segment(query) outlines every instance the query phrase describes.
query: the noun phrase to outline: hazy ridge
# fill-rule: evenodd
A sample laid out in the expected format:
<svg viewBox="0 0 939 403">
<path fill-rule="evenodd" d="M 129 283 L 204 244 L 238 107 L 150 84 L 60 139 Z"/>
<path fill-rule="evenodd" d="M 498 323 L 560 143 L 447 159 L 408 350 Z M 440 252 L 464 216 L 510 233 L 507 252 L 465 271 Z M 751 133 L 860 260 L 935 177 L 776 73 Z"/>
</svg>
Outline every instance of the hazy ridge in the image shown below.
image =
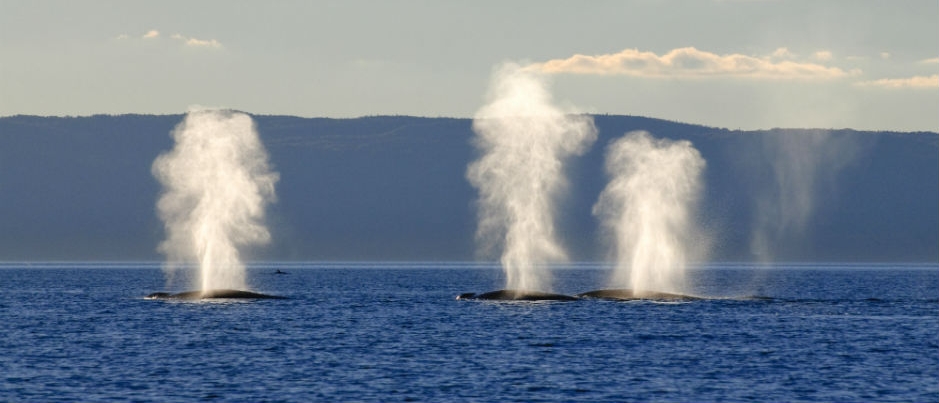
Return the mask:
<svg viewBox="0 0 939 403">
<path fill-rule="evenodd" d="M 751 242 L 758 223 L 767 221 L 759 208 L 794 192 L 779 182 L 779 167 L 803 168 L 805 154 L 810 154 L 812 180 L 803 180 L 801 191 L 811 194 L 812 208 L 801 227 L 774 233 L 771 259 L 783 261 L 939 261 L 939 134 L 834 130 L 775 129 L 762 131 L 735 131 L 641 117 L 600 115 L 594 117 L 600 137 L 591 149 L 568 166 L 569 195 L 559 213 L 562 238 L 574 260 L 604 259 L 603 244 L 591 209 L 607 180 L 602 168 L 605 145 L 629 131 L 646 130 L 654 136 L 690 140 L 706 161 L 703 205 L 699 214 L 710 235 L 709 260 L 748 261 L 769 258 L 755 255 Z M 274 244 L 253 254 L 255 259 L 290 260 L 474 260 L 475 192 L 465 178 L 467 164 L 475 158 L 470 119 L 383 116 L 346 119 L 253 116 L 280 180 L 269 219 Z M 87 117 L 51 117 L 17 116 L 0 118 L 0 261 L 37 260 L 162 260 L 156 249 L 163 236 L 163 227 L 154 210 L 160 188 L 150 169 L 156 156 L 173 147 L 169 133 L 182 119 L 182 115 L 102 115 Z M 805 137 L 825 138 L 824 146 L 781 149 L 776 145 Z"/>
</svg>

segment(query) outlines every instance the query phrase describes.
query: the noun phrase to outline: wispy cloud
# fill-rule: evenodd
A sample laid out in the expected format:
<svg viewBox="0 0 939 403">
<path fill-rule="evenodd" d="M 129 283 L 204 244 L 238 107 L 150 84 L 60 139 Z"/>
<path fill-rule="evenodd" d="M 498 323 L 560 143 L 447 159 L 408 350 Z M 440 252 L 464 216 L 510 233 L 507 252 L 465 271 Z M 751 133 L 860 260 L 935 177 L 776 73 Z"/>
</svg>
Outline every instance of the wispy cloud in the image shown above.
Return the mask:
<svg viewBox="0 0 939 403">
<path fill-rule="evenodd" d="M 930 76 L 915 76 L 907 78 L 888 78 L 859 82 L 854 85 L 864 87 L 874 87 L 892 89 L 902 89 L 906 88 L 925 89 L 939 89 L 939 75 L 935 74 Z"/>
<path fill-rule="evenodd" d="M 814 52 L 813 56 L 816 60 L 823 61 L 829 61 L 833 59 L 833 55 L 831 51 L 825 50 L 821 50 Z"/>
<path fill-rule="evenodd" d="M 790 59 L 795 57 L 795 54 L 791 52 L 788 48 L 784 47 L 779 47 L 770 55 L 774 58 L 781 59 Z"/>
<path fill-rule="evenodd" d="M 212 48 L 217 49 L 223 47 L 222 43 L 215 39 L 203 39 L 188 37 L 178 33 L 176 33 L 169 36 L 169 38 L 177 41 L 186 47 L 201 48 Z M 161 32 L 155 29 L 152 29 L 141 35 L 133 37 L 145 40 L 149 40 L 156 41 L 161 39 Z M 133 38 L 126 33 L 116 36 L 116 39 L 121 40 L 129 40 Z"/>
<path fill-rule="evenodd" d="M 221 43 L 214 39 L 204 40 L 199 39 L 195 38 L 188 38 L 185 43 L 187 46 L 200 47 L 220 48 L 222 47 Z"/>
<path fill-rule="evenodd" d="M 652 52 L 643 52 L 636 49 L 627 49 L 617 53 L 590 56 L 578 54 L 566 59 L 557 59 L 535 64 L 529 67 L 548 73 L 588 74 L 593 75 L 624 75 L 644 77 L 738 77 L 769 79 L 829 79 L 861 74 L 858 70 L 846 71 L 839 68 L 815 63 L 790 60 L 794 55 L 785 48 L 778 49 L 770 55 L 761 57 L 738 54 L 730 54 L 720 55 L 690 47 L 672 50 L 660 56 Z"/>
<path fill-rule="evenodd" d="M 190 47 L 215 48 L 221 48 L 222 44 L 215 39 L 202 39 L 187 37 L 177 33 L 171 36 L 174 39 L 182 41 L 183 44 Z"/>
<path fill-rule="evenodd" d="M 935 64 L 939 65 L 939 57 L 934 57 L 936 58 L 931 58 L 922 60 L 918 63 L 925 64 Z"/>
</svg>

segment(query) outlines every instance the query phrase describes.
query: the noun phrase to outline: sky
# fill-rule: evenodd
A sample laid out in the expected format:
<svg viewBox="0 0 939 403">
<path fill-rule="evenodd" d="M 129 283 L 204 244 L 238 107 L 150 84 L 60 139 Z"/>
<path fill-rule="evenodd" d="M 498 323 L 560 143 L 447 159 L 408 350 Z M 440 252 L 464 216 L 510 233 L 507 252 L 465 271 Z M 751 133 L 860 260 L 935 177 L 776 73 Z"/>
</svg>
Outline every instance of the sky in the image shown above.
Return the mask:
<svg viewBox="0 0 939 403">
<path fill-rule="evenodd" d="M 507 62 L 520 63 L 545 74 L 556 102 L 578 112 L 644 116 L 732 129 L 807 128 L 851 128 L 864 130 L 939 131 L 939 1 L 618 0 L 614 1 L 288 1 L 34 1 L 0 0 L 0 116 L 19 115 L 166 114 L 183 113 L 192 106 L 233 108 L 251 113 L 339 118 L 378 115 L 472 117 L 484 103 L 492 71 Z"/>
</svg>

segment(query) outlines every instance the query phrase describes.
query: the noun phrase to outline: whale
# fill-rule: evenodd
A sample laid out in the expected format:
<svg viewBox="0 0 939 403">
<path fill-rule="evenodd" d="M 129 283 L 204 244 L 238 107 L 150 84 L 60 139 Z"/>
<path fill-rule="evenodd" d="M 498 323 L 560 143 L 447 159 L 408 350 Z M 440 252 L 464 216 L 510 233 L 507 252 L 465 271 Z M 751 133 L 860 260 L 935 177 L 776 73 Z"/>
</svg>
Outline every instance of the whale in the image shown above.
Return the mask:
<svg viewBox="0 0 939 403">
<path fill-rule="evenodd" d="M 666 301 L 688 301 L 701 300 L 702 298 L 688 295 L 662 292 L 641 290 L 621 289 L 601 289 L 578 294 L 577 297 L 582 298 L 612 300 L 620 301 L 643 300 Z"/>
<path fill-rule="evenodd" d="M 580 298 L 567 295 L 542 292 L 538 291 L 534 291 L 507 289 L 503 289 L 480 294 L 472 293 L 464 293 L 457 296 L 456 300 L 479 300 L 502 301 L 574 301 Z"/>
<path fill-rule="evenodd" d="M 144 299 L 159 299 L 182 300 L 217 299 L 286 299 L 286 297 L 265 294 L 248 291 L 225 289 L 219 289 L 215 290 L 204 290 L 188 291 L 174 294 L 163 292 L 157 292 L 147 295 Z"/>
</svg>

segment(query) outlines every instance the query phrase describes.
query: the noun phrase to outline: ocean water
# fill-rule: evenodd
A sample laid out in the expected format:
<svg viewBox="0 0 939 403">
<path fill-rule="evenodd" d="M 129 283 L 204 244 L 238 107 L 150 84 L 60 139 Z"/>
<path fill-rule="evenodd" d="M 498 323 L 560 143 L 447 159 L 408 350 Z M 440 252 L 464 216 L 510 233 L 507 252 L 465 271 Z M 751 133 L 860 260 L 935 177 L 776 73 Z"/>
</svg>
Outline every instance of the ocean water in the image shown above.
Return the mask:
<svg viewBox="0 0 939 403">
<path fill-rule="evenodd" d="M 454 300 L 458 293 L 501 289 L 502 274 L 495 266 L 469 263 L 306 263 L 254 264 L 248 271 L 253 290 L 290 297 L 285 300 L 217 302 L 180 302 L 142 299 L 148 293 L 165 290 L 159 264 L 90 263 L 6 264 L 0 265 L 0 401 L 713 401 L 939 401 L 939 265 L 795 265 L 756 267 L 740 264 L 697 267 L 688 276 L 694 293 L 715 298 L 683 303 L 583 301 L 565 302 L 487 302 Z M 570 294 L 601 288 L 609 270 L 602 265 L 578 264 L 553 268 L 555 291 Z"/>
</svg>

